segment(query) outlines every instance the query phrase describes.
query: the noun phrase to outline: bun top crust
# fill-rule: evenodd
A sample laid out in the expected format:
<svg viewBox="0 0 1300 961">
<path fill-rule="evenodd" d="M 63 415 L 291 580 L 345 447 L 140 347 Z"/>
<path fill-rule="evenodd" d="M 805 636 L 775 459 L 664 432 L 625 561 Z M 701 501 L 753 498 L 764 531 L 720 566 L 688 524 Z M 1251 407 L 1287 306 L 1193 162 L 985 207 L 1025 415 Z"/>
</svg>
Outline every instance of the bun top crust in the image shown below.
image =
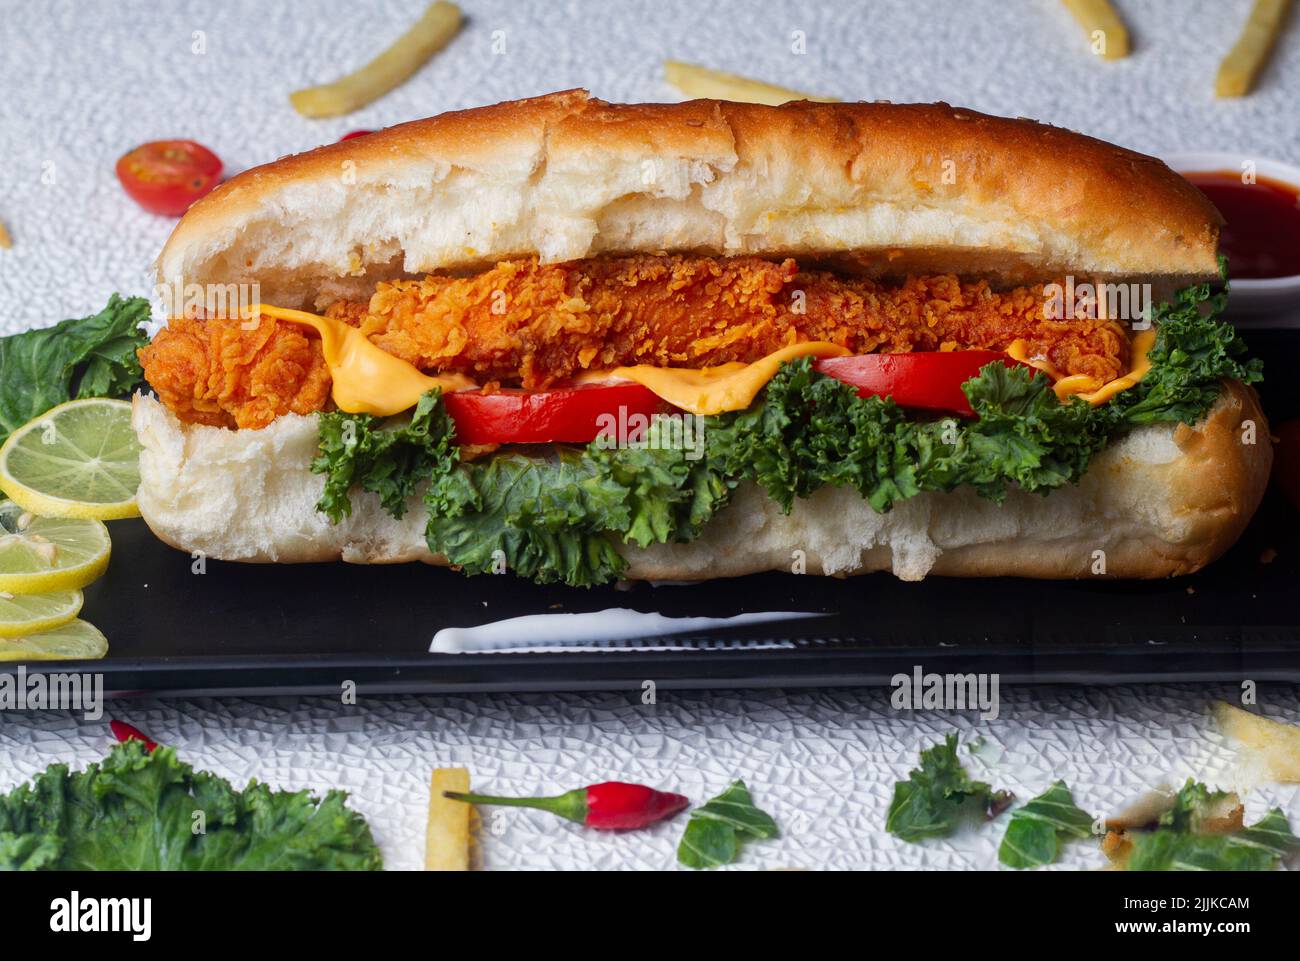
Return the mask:
<svg viewBox="0 0 1300 961">
<path fill-rule="evenodd" d="M 341 296 L 365 296 L 378 280 L 439 270 L 472 271 L 512 257 L 537 256 L 552 263 L 610 253 L 688 252 L 709 255 L 794 256 L 882 276 L 938 270 L 1017 283 L 1063 275 L 1191 282 L 1216 276 L 1220 215 L 1198 190 L 1154 158 L 1034 121 L 1003 119 L 941 104 L 791 103 L 776 107 L 707 100 L 670 104 L 611 105 L 575 90 L 432 117 L 292 156 L 243 172 L 197 203 L 179 223 L 157 261 L 158 280 L 169 283 L 259 283 L 264 300 L 288 306 L 314 306 Z"/>
</svg>

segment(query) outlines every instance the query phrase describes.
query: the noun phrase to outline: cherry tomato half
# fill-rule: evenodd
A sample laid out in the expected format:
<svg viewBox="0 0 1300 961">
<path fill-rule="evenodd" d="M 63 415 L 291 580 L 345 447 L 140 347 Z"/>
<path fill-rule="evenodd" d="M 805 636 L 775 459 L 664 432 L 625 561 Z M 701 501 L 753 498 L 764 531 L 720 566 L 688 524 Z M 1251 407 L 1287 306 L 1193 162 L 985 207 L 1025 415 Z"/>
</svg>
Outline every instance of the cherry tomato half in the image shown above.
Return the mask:
<svg viewBox="0 0 1300 961">
<path fill-rule="evenodd" d="M 961 387 L 964 382 L 978 375 L 981 368 L 990 363 L 1000 361 L 1010 367 L 1019 363 L 1001 352 L 982 350 L 965 350 L 946 352 L 921 352 L 890 354 L 869 354 L 817 360 L 813 365 L 816 370 L 858 389 L 859 396 L 891 396 L 900 407 L 954 413 L 972 417 L 974 413 Z"/>
<path fill-rule="evenodd" d="M 548 443 L 553 442 L 588 443 L 605 431 L 613 433 L 621 440 L 630 439 L 647 425 L 650 416 L 667 407 L 649 388 L 634 383 L 618 383 L 606 385 L 589 385 L 534 392 L 519 390 L 503 390 L 490 394 L 468 391 L 445 394 L 443 401 L 456 426 L 456 439 L 460 444 Z"/>
<path fill-rule="evenodd" d="M 212 190 L 218 184 L 223 164 L 214 153 L 196 142 L 185 140 L 168 140 L 147 143 L 135 148 L 117 161 L 116 172 L 127 194 L 145 209 L 156 214 L 180 216 L 197 200 Z"/>
</svg>

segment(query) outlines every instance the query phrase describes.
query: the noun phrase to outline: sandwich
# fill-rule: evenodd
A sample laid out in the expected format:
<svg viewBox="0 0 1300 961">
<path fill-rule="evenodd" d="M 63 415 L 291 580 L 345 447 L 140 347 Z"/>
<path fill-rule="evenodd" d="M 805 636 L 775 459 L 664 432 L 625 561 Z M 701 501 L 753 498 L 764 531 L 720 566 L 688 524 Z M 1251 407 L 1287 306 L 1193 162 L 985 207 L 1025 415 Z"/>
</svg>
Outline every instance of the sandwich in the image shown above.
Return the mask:
<svg viewBox="0 0 1300 961">
<path fill-rule="evenodd" d="M 133 423 L 142 447 L 139 509 L 159 538 L 192 554 L 245 562 L 427 562 L 582 587 L 626 579 L 699 580 L 761 572 L 978 576 L 1156 578 L 1187 574 L 1214 560 L 1238 538 L 1261 499 L 1271 464 L 1268 427 L 1252 386 L 1262 373 L 1222 314 L 1226 276 L 1216 248 L 1223 220 L 1197 190 L 1157 160 L 1062 129 L 934 104 L 609 104 L 572 91 L 422 119 L 242 172 L 196 204 L 179 223 L 156 263 L 160 287 L 207 293 L 173 314 L 139 356 L 150 390 L 134 397 Z"/>
</svg>

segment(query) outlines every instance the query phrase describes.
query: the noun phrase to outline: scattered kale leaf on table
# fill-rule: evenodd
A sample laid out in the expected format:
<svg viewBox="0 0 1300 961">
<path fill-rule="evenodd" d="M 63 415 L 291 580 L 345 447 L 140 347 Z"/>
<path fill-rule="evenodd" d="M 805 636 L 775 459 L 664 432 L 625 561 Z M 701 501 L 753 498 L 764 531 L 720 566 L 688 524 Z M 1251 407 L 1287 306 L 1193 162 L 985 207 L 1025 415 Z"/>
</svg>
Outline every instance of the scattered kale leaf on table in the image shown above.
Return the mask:
<svg viewBox="0 0 1300 961">
<path fill-rule="evenodd" d="M 55 764 L 0 799 L 0 870 L 379 870 L 382 859 L 364 817 L 345 806 L 346 794 L 333 789 L 319 799 L 307 792 L 276 791 L 254 781 L 240 792 L 222 778 L 179 761 L 173 748 L 160 746 L 151 753 L 137 740 L 115 746 L 104 760 L 72 774 L 64 764 Z"/>
<path fill-rule="evenodd" d="M 1224 832 L 1219 825 L 1209 824 L 1221 812 L 1222 802 L 1230 796 L 1189 780 L 1179 793 L 1172 808 L 1162 814 L 1155 830 L 1129 832 L 1132 848 L 1124 868 L 1130 871 L 1172 871 L 1195 870 L 1230 871 L 1259 871 L 1274 869 L 1280 861 L 1300 849 L 1300 840 L 1291 831 L 1287 817 L 1279 808 L 1272 809 L 1259 822 L 1236 831 Z"/>
<path fill-rule="evenodd" d="M 999 860 L 1010 867 L 1021 868 L 1037 867 L 1055 862 L 1062 838 L 1087 839 L 1093 832 L 1094 818 L 1075 804 L 1071 793 L 1064 781 L 1056 780 L 1047 791 L 1013 812 L 1004 838 L 999 848 Z"/>
<path fill-rule="evenodd" d="M 1007 792 L 993 790 L 988 783 L 972 781 L 960 762 L 957 752 L 958 739 L 956 734 L 949 734 L 944 742 L 922 751 L 920 757 L 920 767 L 911 771 L 908 780 L 897 782 L 887 815 L 886 830 L 905 841 L 914 842 L 929 838 L 946 837 L 955 831 L 962 816 L 975 811 L 989 818 L 994 817 L 1008 806 L 1013 796 Z"/>
<path fill-rule="evenodd" d="M 744 841 L 775 838 L 779 832 L 775 820 L 754 805 L 751 794 L 742 780 L 736 780 L 722 793 L 691 813 L 689 821 L 677 851 L 677 861 L 690 868 L 712 868 L 731 863 L 737 859 Z"/>
</svg>

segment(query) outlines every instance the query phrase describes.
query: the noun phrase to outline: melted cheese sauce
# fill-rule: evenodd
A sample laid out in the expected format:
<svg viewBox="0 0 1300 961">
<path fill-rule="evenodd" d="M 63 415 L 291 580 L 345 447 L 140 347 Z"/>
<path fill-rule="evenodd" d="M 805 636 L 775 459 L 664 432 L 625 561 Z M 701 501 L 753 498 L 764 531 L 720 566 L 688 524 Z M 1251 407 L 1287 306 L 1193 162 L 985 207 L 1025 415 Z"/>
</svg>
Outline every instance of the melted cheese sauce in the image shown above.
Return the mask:
<svg viewBox="0 0 1300 961">
<path fill-rule="evenodd" d="M 409 363 L 386 352 L 371 342 L 357 329 L 340 321 L 301 311 L 259 304 L 249 310 L 250 317 L 260 313 L 274 318 L 311 326 L 321 335 L 324 357 L 332 378 L 332 397 L 339 409 L 349 413 L 364 413 L 379 416 L 391 416 L 414 407 L 422 395 L 435 387 L 447 392 L 476 387 L 474 382 L 461 374 L 426 375 Z"/>
<path fill-rule="evenodd" d="M 1059 399 L 1064 402 L 1073 396 L 1079 396 L 1093 406 L 1098 406 L 1118 393 L 1139 383 L 1150 370 L 1149 352 L 1155 342 L 1156 334 L 1154 329 L 1138 332 L 1131 342 L 1133 365 L 1129 373 L 1104 384 L 1098 384 L 1097 379 L 1084 375 L 1063 376 L 1047 359 L 1029 357 L 1025 340 L 1016 340 L 1006 350 L 1007 355 L 1020 362 L 1040 370 L 1055 381 L 1053 389 Z"/>
<path fill-rule="evenodd" d="M 1149 352 L 1156 339 L 1156 333 L 1154 329 L 1140 332 L 1132 341 L 1133 366 L 1130 373 L 1107 383 L 1091 393 L 1080 395 L 1092 405 L 1096 406 L 1108 400 L 1114 395 L 1139 383 L 1150 370 Z"/>
<path fill-rule="evenodd" d="M 809 342 L 788 346 L 748 365 L 737 362 L 701 369 L 663 368 L 644 365 L 617 368 L 604 372 L 593 372 L 579 376 L 578 383 L 595 383 L 613 380 L 630 380 L 641 384 L 672 405 L 697 415 L 710 415 L 749 408 L 758 393 L 776 374 L 782 363 L 806 356 L 821 358 L 846 356 L 850 353 L 847 349 L 828 342 Z"/>
</svg>

